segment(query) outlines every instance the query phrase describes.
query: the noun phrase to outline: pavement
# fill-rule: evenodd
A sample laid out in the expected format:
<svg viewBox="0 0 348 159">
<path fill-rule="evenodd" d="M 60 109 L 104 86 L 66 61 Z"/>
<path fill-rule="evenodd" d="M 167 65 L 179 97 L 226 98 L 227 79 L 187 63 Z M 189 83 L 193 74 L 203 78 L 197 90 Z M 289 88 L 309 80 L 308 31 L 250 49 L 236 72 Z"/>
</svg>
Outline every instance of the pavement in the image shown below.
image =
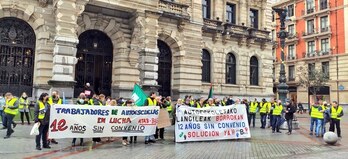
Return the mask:
<svg viewBox="0 0 348 159">
<path fill-rule="evenodd" d="M 157 141 L 156 143 L 145 145 L 143 137 L 138 137 L 138 143 L 127 146 L 122 146 L 120 138 L 113 138 L 111 142 L 107 142 L 105 138 L 101 144 L 92 145 L 91 139 L 86 139 L 84 146 L 71 147 L 71 139 L 66 139 L 56 140 L 60 143 L 57 145 L 51 145 L 52 149 L 45 149 L 41 151 L 35 150 L 35 141 L 34 136 L 30 136 L 29 133 L 32 125 L 19 125 L 15 128 L 15 132 L 10 139 L 6 139 L 0 138 L 0 159 L 60 159 L 64 158 L 69 159 L 107 158 L 134 159 L 216 159 L 250 159 L 283 158 L 290 159 L 303 158 L 314 159 L 329 158 L 344 159 L 348 158 L 348 137 L 348 125 L 344 117 L 341 123 L 343 138 L 334 146 L 325 144 L 322 138 L 318 138 L 314 136 L 309 136 L 309 118 L 307 114 L 303 114 L 298 117 L 300 124 L 300 129 L 294 130 L 292 135 L 284 134 L 288 131 L 283 130 L 281 134 L 273 134 L 270 129 L 260 129 L 260 121 L 256 120 L 256 128 L 250 128 L 252 139 L 227 140 L 204 142 L 175 143 L 173 135 L 174 131 L 174 127 L 166 128 L 165 141 Z M 5 136 L 6 131 L 1 129 L 0 135 Z"/>
</svg>

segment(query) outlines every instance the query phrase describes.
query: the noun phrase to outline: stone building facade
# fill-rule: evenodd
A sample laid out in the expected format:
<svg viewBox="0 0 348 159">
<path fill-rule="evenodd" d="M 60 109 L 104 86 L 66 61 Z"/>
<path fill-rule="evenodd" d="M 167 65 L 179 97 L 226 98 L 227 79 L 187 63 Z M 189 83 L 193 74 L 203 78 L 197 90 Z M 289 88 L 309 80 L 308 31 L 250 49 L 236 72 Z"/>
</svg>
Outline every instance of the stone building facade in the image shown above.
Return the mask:
<svg viewBox="0 0 348 159">
<path fill-rule="evenodd" d="M 211 84 L 214 89 L 214 94 L 218 96 L 232 95 L 240 97 L 273 97 L 272 64 L 272 47 L 269 36 L 271 28 L 271 15 L 270 4 L 265 0 L 178 0 L 174 2 L 166 0 L 20 0 L 1 0 L 0 5 L 0 18 L 1 76 L 1 92 L 11 91 L 18 95 L 21 91 L 26 91 L 34 97 L 51 90 L 58 90 L 65 93 L 66 98 L 78 95 L 82 90 L 85 83 L 89 82 L 97 93 L 102 93 L 116 97 L 130 97 L 135 82 L 139 83 L 147 91 L 158 89 L 161 95 L 171 95 L 175 98 L 190 94 L 197 97 L 208 93 Z"/>
</svg>

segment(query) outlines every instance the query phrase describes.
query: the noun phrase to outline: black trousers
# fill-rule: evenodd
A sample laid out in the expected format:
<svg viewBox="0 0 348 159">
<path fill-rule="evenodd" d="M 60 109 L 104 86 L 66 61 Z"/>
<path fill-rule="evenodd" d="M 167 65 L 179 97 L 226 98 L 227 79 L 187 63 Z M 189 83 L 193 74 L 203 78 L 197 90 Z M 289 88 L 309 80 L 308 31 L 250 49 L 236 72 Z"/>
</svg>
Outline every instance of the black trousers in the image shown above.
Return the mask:
<svg viewBox="0 0 348 159">
<path fill-rule="evenodd" d="M 336 119 L 331 119 L 330 124 L 329 131 L 335 132 L 334 129 L 335 131 L 335 127 L 336 125 L 337 133 L 338 137 L 341 137 L 341 131 L 340 124 L 340 120 Z"/>
<path fill-rule="evenodd" d="M 78 138 L 73 138 L 72 143 L 75 144 L 77 139 Z M 82 144 L 84 140 L 83 138 L 80 138 L 80 144 Z"/>
<path fill-rule="evenodd" d="M 253 120 L 253 127 L 255 127 L 255 121 L 256 113 L 249 113 L 249 119 L 248 117 L 249 121 L 248 122 L 250 127 L 251 127 L 250 123 L 251 125 L 251 120 Z"/>
<path fill-rule="evenodd" d="M 159 130 L 156 126 L 156 132 L 154 136 L 156 140 L 157 139 L 158 139 L 159 136 L 161 139 L 164 139 L 164 128 L 160 128 Z M 159 134 L 158 135 L 158 133 L 159 133 Z"/>
<path fill-rule="evenodd" d="M 29 113 L 27 112 L 20 112 L 21 115 L 20 115 L 22 123 L 23 125 L 24 123 L 24 114 L 25 114 L 28 124 L 30 124 L 30 123 L 29 119 L 30 121 L 29 117 Z"/>
<path fill-rule="evenodd" d="M 95 142 L 101 142 L 101 138 L 92 138 L 92 141 Z"/>
<path fill-rule="evenodd" d="M 5 117 L 4 122 L 6 122 L 7 132 L 7 136 L 9 136 L 14 132 L 11 125 L 12 124 L 14 123 L 13 120 L 15 116 L 14 115 L 6 114 L 5 113 Z"/>
<path fill-rule="evenodd" d="M 291 133 L 292 131 L 292 123 L 293 119 L 287 119 L 288 131 L 289 132 Z"/>
<path fill-rule="evenodd" d="M 39 127 L 39 135 L 36 136 L 36 147 L 41 147 L 40 139 L 42 139 L 42 145 L 45 146 L 43 147 L 48 146 L 47 140 L 47 136 L 49 128 L 49 124 L 43 125 L 41 124 Z"/>
</svg>

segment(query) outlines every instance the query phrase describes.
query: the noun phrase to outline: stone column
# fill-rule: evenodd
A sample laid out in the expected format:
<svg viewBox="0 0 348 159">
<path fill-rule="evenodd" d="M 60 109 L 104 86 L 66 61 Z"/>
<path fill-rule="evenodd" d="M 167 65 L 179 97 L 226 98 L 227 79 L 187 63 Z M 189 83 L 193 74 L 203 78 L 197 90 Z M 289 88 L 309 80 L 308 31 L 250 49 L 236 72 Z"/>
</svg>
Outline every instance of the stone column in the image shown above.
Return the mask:
<svg viewBox="0 0 348 159">
<path fill-rule="evenodd" d="M 66 98 L 70 100 L 73 96 L 73 89 L 76 82 L 74 79 L 74 69 L 77 62 L 76 55 L 76 45 L 78 44 L 77 29 L 77 17 L 83 12 L 85 4 L 90 0 L 55 0 L 53 3 L 55 8 L 56 30 L 56 34 L 54 40 L 55 45 L 53 53 L 53 74 L 52 79 L 47 82 L 51 87 L 50 91 L 55 90 L 59 90 L 61 97 L 64 92 Z"/>
<path fill-rule="evenodd" d="M 160 15 L 156 12 L 146 11 L 145 14 L 145 28 L 144 35 L 145 33 L 144 47 L 140 52 L 139 65 L 140 73 L 140 82 L 142 86 L 144 91 L 148 93 L 151 92 L 157 92 L 159 87 L 157 81 L 156 81 L 158 77 L 158 55 L 159 51 L 157 47 L 158 31 L 157 33 L 158 25 L 158 19 Z"/>
</svg>

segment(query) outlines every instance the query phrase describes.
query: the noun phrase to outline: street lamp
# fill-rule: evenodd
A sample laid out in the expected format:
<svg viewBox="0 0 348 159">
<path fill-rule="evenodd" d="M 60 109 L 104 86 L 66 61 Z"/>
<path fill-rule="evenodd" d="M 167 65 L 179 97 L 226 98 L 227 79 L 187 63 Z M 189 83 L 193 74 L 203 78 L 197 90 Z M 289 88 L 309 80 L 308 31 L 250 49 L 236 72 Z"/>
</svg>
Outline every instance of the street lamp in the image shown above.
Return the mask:
<svg viewBox="0 0 348 159">
<path fill-rule="evenodd" d="M 281 64 L 278 89 L 279 99 L 283 102 L 281 103 L 285 104 L 285 99 L 287 98 L 288 90 L 288 86 L 286 83 L 286 76 L 284 62 L 284 55 L 285 41 L 286 37 L 287 39 L 288 33 L 285 29 L 285 22 L 287 19 L 287 9 L 283 8 L 276 8 L 272 7 L 273 10 L 278 14 L 280 21 L 280 30 L 277 36 L 280 40 L 281 50 Z"/>
</svg>

